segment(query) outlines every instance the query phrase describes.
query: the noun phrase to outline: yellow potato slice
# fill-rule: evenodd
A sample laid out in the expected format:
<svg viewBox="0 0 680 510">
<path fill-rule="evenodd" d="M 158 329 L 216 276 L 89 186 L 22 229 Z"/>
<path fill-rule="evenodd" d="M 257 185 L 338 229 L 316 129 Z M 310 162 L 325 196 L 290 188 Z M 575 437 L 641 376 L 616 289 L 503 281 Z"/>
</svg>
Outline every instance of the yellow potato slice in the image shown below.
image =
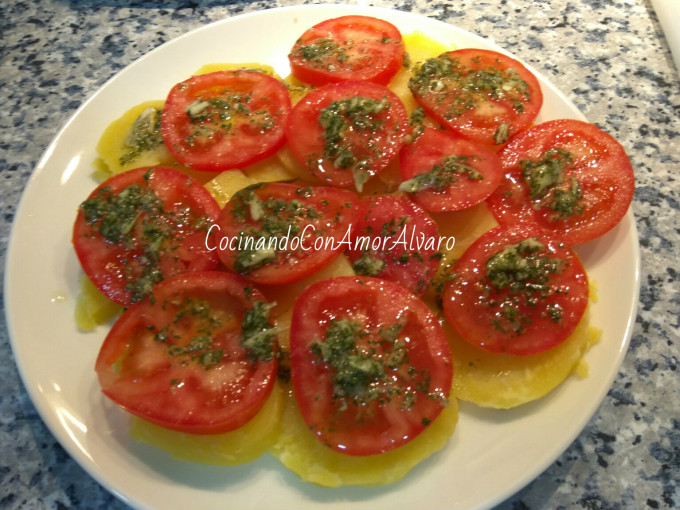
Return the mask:
<svg viewBox="0 0 680 510">
<path fill-rule="evenodd" d="M 430 213 L 430 216 L 438 223 L 440 235 L 447 238 L 454 237 L 455 241 L 454 245 L 452 249 L 443 254 L 443 262 L 448 263 L 457 260 L 472 243 L 483 234 L 494 227 L 499 225 L 489 210 L 485 202 L 483 202 L 475 206 L 461 211 L 457 211 L 438 213 Z"/>
<path fill-rule="evenodd" d="M 293 76 L 289 74 L 283 81 L 288 88 L 291 99 L 292 104 L 294 105 L 308 93 L 312 88 L 311 86 L 302 82 Z"/>
<path fill-rule="evenodd" d="M 258 63 L 210 63 L 202 66 L 197 71 L 193 73 L 195 76 L 215 72 L 229 70 L 227 71 L 240 70 L 253 70 L 263 72 L 280 80 L 281 79 L 272 66 Z"/>
<path fill-rule="evenodd" d="M 240 428 L 223 434 L 211 435 L 193 435 L 163 428 L 137 417 L 133 417 L 130 428 L 130 435 L 133 439 L 150 444 L 166 451 L 179 460 L 215 465 L 236 465 L 253 461 L 267 451 L 278 438 L 282 412 L 286 400 L 284 391 L 277 382 L 269 398 L 257 415 Z"/>
<path fill-rule="evenodd" d="M 574 332 L 568 339 L 551 350 L 531 356 L 517 356 L 506 354 L 489 353 L 473 346 L 462 340 L 447 326 L 445 330 L 450 340 L 454 362 L 454 374 L 452 391 L 457 398 L 486 408 L 508 409 L 541 398 L 559 385 L 575 370 L 583 371 L 581 361 L 584 354 L 600 337 L 601 331 L 589 325 L 589 315 L 588 310 Z"/>
<path fill-rule="evenodd" d="M 222 209 L 235 193 L 244 188 L 250 185 L 257 183 L 257 181 L 251 178 L 239 170 L 228 170 L 218 174 L 204 185 L 215 199 Z"/>
<path fill-rule="evenodd" d="M 311 184 L 320 185 L 324 184 L 301 165 L 295 157 L 287 144 L 282 149 L 278 151 L 276 155 L 279 159 L 281 163 L 294 178 Z"/>
<path fill-rule="evenodd" d="M 454 431 L 458 420 L 458 405 L 454 398 L 435 421 L 431 423 L 423 433 L 399 448 L 382 454 L 358 457 L 341 454 L 322 444 L 310 430 L 301 415 L 292 393 L 289 392 L 282 419 L 280 436 L 270 450 L 271 454 L 305 481 L 326 487 L 337 487 L 349 485 L 370 486 L 386 485 L 400 480 L 416 465 L 443 448 Z"/>
<path fill-rule="evenodd" d="M 298 281 L 285 285 L 259 286 L 269 301 L 277 303 L 272 312 L 276 315 L 280 314 L 292 308 L 296 299 L 308 286 L 319 281 L 341 276 L 354 276 L 355 274 L 350 262 L 345 255 L 340 254 L 329 263 L 318 271 Z"/>
<path fill-rule="evenodd" d="M 282 163 L 279 156 L 276 154 L 246 167 L 241 170 L 249 177 L 255 181 L 260 182 L 278 182 L 294 180 L 296 176 Z"/>
<path fill-rule="evenodd" d="M 119 118 L 110 123 L 101 136 L 96 149 L 100 160 L 95 162 L 95 177 L 99 180 L 106 176 L 116 174 L 133 168 L 162 165 L 167 166 L 175 166 L 175 161 L 163 144 L 158 141 L 160 134 L 153 132 L 153 126 L 156 121 L 156 117 L 163 108 L 164 101 L 158 100 L 144 102 L 129 109 Z"/>
<path fill-rule="evenodd" d="M 85 274 L 81 274 L 79 282 L 79 293 L 76 299 L 75 314 L 76 323 L 79 329 L 83 331 L 92 331 L 98 326 L 107 323 L 122 311 L 122 306 L 115 303 L 105 296 L 91 281 Z"/>
</svg>

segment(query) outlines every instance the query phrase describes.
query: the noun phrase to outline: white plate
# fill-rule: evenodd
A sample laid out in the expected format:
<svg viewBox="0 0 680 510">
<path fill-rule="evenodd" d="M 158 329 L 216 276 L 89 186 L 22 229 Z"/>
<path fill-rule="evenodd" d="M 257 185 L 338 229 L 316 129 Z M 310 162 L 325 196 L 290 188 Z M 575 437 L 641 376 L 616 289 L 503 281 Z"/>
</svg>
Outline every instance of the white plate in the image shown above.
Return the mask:
<svg viewBox="0 0 680 510">
<path fill-rule="evenodd" d="M 79 266 L 70 244 L 71 227 L 77 207 L 95 185 L 89 176 L 98 138 L 109 122 L 131 107 L 145 100 L 164 98 L 169 89 L 206 62 L 269 62 L 282 76 L 288 73 L 286 53 L 302 30 L 323 19 L 350 13 L 369 14 L 389 20 L 405 33 L 418 30 L 441 42 L 467 46 L 496 48 L 487 41 L 445 23 L 399 11 L 343 6 L 307 6 L 268 10 L 227 19 L 192 32 L 158 48 L 118 74 L 79 109 L 48 148 L 25 190 L 11 235 L 6 274 L 6 306 L 13 350 L 21 375 L 39 413 L 61 444 L 93 477 L 128 504 L 141 508 L 239 508 L 296 509 L 346 508 L 375 510 L 414 507 L 460 509 L 488 508 L 514 493 L 548 467 L 572 442 L 596 410 L 615 377 L 628 346 L 638 298 L 639 258 L 636 230 L 631 212 L 613 232 L 579 250 L 592 279 L 599 284 L 599 300 L 593 308 L 593 323 L 604 330 L 602 340 L 586 356 L 592 371 L 586 379 L 572 378 L 542 400 L 508 412 L 490 411 L 463 404 L 458 428 L 445 449 L 417 467 L 403 482 L 381 488 L 324 489 L 306 484 L 267 455 L 253 463 L 238 467 L 209 467 L 173 461 L 162 452 L 133 442 L 128 436 L 128 417 L 101 396 L 92 367 L 106 329 L 85 335 L 77 331 L 73 317 Z M 583 118 L 573 105 L 542 78 L 545 103 L 538 121 L 562 117 Z"/>
</svg>

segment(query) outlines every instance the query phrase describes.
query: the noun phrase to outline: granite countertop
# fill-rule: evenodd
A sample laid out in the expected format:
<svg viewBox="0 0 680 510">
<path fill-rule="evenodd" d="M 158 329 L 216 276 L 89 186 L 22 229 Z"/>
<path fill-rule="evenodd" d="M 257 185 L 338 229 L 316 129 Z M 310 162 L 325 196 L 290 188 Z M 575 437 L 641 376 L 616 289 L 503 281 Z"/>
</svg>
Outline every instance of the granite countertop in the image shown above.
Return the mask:
<svg viewBox="0 0 680 510">
<path fill-rule="evenodd" d="M 639 310 L 629 350 L 620 371 L 599 410 L 565 453 L 533 482 L 497 507 L 501 509 L 650 509 L 680 507 L 680 378 L 678 373 L 680 301 L 677 254 L 680 249 L 680 229 L 676 223 L 680 199 L 677 172 L 680 167 L 680 82 L 657 18 L 648 0 L 462 0 L 450 1 L 397 0 L 361 3 L 415 12 L 456 25 L 487 38 L 518 55 L 555 83 L 589 119 L 616 137 L 626 149 L 636 170 L 637 188 L 633 208 L 639 233 L 642 272 Z M 160 44 L 207 23 L 249 11 L 308 2 L 283 1 L 209 0 L 159 2 L 128 0 L 28 0 L 0 2 L 0 265 L 3 269 L 10 228 L 21 195 L 41 154 L 74 111 L 115 73 Z M 72 460 L 43 424 L 26 392 L 14 362 L 3 313 L 0 326 L 0 508 L 62 509 L 81 508 L 97 509 L 125 507 Z"/>
</svg>

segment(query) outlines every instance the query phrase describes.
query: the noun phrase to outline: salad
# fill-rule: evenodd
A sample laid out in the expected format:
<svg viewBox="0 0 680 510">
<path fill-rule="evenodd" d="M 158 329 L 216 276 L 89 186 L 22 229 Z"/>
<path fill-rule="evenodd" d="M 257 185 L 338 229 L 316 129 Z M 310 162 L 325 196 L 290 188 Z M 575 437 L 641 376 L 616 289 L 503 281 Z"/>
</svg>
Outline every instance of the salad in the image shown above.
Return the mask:
<svg viewBox="0 0 680 510">
<path fill-rule="evenodd" d="M 113 140 L 122 153 L 106 169 L 123 171 L 108 178 L 80 205 L 72 239 L 85 274 L 98 291 L 125 309 L 108 334 L 96 364 L 102 390 L 114 402 L 144 420 L 133 426 L 136 436 L 176 445 L 179 439 L 166 431 L 195 435 L 200 443 L 217 444 L 225 434 L 239 433 L 265 412 L 283 416 L 279 431 L 259 426 L 249 452 L 268 450 L 304 478 L 323 485 L 391 483 L 444 444 L 455 428 L 457 397 L 493 407 L 509 407 L 536 398 L 536 394 L 511 399 L 475 398 L 475 369 L 520 374 L 522 364 L 545 368 L 559 348 L 573 352 L 551 389 L 570 373 L 594 336 L 587 326 L 588 278 L 571 247 L 602 235 L 620 221 L 632 199 L 633 174 L 624 152 L 610 136 L 591 125 L 570 119 L 529 127 L 541 107 L 542 96 L 536 80 L 520 62 L 487 50 L 446 50 L 414 62 L 402 35 L 389 23 L 375 18 L 349 16 L 326 21 L 304 32 L 290 52 L 292 76 L 283 81 L 266 70 L 243 66 L 198 74 L 174 86 L 164 102 L 144 107 Z M 398 466 L 386 476 L 385 465 Z"/>
</svg>

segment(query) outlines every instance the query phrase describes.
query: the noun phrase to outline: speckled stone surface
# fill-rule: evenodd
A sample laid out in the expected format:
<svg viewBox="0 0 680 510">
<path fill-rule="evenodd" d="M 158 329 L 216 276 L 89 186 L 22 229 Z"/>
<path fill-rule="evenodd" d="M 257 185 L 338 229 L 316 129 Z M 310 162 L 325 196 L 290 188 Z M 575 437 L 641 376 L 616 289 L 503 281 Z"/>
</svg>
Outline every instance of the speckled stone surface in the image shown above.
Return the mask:
<svg viewBox="0 0 680 510">
<path fill-rule="evenodd" d="M 398 0 L 371 3 L 430 16 L 485 36 L 529 62 L 562 90 L 590 120 L 614 135 L 626 148 L 636 169 L 637 189 L 633 208 L 636 215 L 642 261 L 640 307 L 629 351 L 609 393 L 592 420 L 565 453 L 531 484 L 497 507 L 501 509 L 650 509 L 680 507 L 680 377 L 677 370 L 680 353 L 680 286 L 678 282 L 680 239 L 678 172 L 680 168 L 680 82 L 655 14 L 646 0 L 466 0 L 446 1 Z M 201 25 L 240 13 L 301 2 L 231 1 L 40 0 L 14 1 L 0 0 L 0 255 L 3 269 L 10 227 L 21 194 L 41 153 L 78 106 L 112 75 L 156 46 Z M 13 360 L 3 313 L 0 326 L 0 509 L 126 508 L 70 459 L 42 422 L 26 394 Z"/>
</svg>

